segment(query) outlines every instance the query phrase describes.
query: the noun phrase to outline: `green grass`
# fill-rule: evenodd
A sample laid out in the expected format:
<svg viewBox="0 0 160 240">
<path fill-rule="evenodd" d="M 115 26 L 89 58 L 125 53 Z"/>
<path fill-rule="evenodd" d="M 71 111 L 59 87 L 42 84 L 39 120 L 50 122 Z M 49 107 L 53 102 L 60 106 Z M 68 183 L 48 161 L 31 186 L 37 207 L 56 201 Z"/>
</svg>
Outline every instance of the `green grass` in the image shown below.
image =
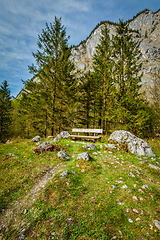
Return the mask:
<svg viewBox="0 0 160 240">
<path fill-rule="evenodd" d="M 38 155 L 33 152 L 37 145 L 29 140 L 20 141 L 14 141 L 9 144 L 0 144 L 1 162 L 1 206 L 3 210 L 11 207 L 33 187 L 47 171 L 48 168 L 54 168 L 60 161 L 65 164 L 62 171 L 58 172 L 49 182 L 39 196 L 27 210 L 27 214 L 24 214 L 24 208 L 19 214 L 18 223 L 13 220 L 7 228 L 3 228 L 2 233 L 3 239 L 18 239 L 23 232 L 25 239 L 113 239 L 116 235 L 116 239 L 160 239 L 160 231 L 154 226 L 154 220 L 160 220 L 160 203 L 159 172 L 150 168 L 149 163 L 159 166 L 160 160 L 160 141 L 156 140 L 148 140 L 149 143 L 156 155 L 154 159 L 150 157 L 139 157 L 135 155 L 121 151 L 114 150 L 107 150 L 103 145 L 107 140 L 103 137 L 101 142 L 96 142 L 97 150 L 88 150 L 84 149 L 82 144 L 73 142 L 67 139 L 59 141 L 57 145 L 70 156 L 70 160 L 64 161 L 58 159 L 55 152 L 44 152 Z M 77 160 L 77 155 L 85 151 L 89 152 L 92 159 L 88 162 Z M 66 170 L 70 172 L 65 178 L 60 178 L 60 174 Z M 6 159 L 5 155 L 13 151 L 16 155 Z M 142 189 L 143 184 L 147 184 L 150 188 Z M 131 171 L 136 177 L 131 177 L 128 175 Z M 139 163 L 148 159 L 147 163 L 141 164 Z M 133 200 L 133 196 L 137 196 L 137 200 Z M 134 213 L 133 209 L 137 209 L 138 213 Z M 133 221 L 131 224 L 129 218 Z"/>
</svg>

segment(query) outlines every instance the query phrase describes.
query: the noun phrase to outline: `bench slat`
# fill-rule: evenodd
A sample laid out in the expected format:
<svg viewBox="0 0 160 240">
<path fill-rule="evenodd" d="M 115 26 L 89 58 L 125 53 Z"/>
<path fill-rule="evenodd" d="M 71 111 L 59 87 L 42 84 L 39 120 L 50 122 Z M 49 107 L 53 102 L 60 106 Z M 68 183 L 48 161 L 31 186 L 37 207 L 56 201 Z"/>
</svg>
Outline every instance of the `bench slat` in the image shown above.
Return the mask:
<svg viewBox="0 0 160 240">
<path fill-rule="evenodd" d="M 74 138 L 78 138 L 91 139 L 99 139 L 102 137 L 98 136 L 89 136 L 75 135 L 70 135 L 67 137 Z"/>
<path fill-rule="evenodd" d="M 103 129 L 72 129 L 72 132 L 87 133 L 101 133 L 102 134 L 103 133 Z"/>
</svg>

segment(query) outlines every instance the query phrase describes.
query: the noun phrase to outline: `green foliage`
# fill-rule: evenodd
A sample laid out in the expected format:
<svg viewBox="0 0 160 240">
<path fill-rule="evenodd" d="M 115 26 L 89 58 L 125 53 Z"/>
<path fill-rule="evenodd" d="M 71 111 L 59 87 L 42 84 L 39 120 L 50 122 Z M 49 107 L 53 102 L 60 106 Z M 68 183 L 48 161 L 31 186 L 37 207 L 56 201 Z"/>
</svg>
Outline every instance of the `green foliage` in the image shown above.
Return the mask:
<svg viewBox="0 0 160 240">
<path fill-rule="evenodd" d="M 137 48 L 137 44 L 132 40 L 132 34 L 128 27 L 128 24 L 120 20 L 118 27 L 116 29 L 117 33 L 113 38 L 112 45 L 113 43 L 113 55 L 112 55 L 114 63 L 113 80 L 116 86 L 116 90 L 115 93 L 114 98 L 116 102 L 116 110 L 115 114 L 117 115 L 117 122 L 118 126 L 124 129 L 129 130 L 138 135 L 143 132 L 147 131 L 151 127 L 150 122 L 151 124 L 151 116 L 149 108 L 146 103 L 143 99 L 143 95 L 140 91 L 141 85 L 141 77 L 143 76 L 138 74 L 141 69 L 142 65 L 139 61 L 140 57 L 140 53 Z"/>
<path fill-rule="evenodd" d="M 79 79 L 78 87 L 79 91 L 79 92 L 77 95 L 77 112 L 76 116 L 77 120 L 76 126 L 82 126 L 88 128 L 93 124 L 94 120 L 93 111 L 94 113 L 95 100 L 94 89 L 95 91 L 94 84 L 93 74 L 89 71 L 89 72 Z"/>
<path fill-rule="evenodd" d="M 0 87 L 0 141 L 6 141 L 6 139 L 12 135 L 12 110 L 13 108 L 10 95 L 10 90 L 9 90 L 7 81 L 5 80 Z"/>
<path fill-rule="evenodd" d="M 55 21 L 49 25 L 46 22 L 46 28 L 42 30 L 42 34 L 38 36 L 38 49 L 36 53 L 33 53 L 33 58 L 34 56 L 37 65 L 35 66 L 33 65 L 29 67 L 30 72 L 34 74 L 34 79 L 25 82 L 25 86 L 20 103 L 21 108 L 20 109 L 21 113 L 28 122 L 27 124 L 26 131 L 30 130 L 30 127 L 35 129 L 35 132 L 40 133 L 46 136 L 47 132 L 49 129 L 52 136 L 56 132 L 68 127 L 73 119 L 68 116 L 73 116 L 72 112 L 73 108 L 76 81 L 73 73 L 74 67 L 74 63 L 70 60 L 71 50 L 67 44 L 69 37 L 66 37 L 66 31 L 63 25 L 61 25 L 61 20 L 55 17 Z"/>
<path fill-rule="evenodd" d="M 115 87 L 113 84 L 112 74 L 113 62 L 111 58 L 112 52 L 112 47 L 110 42 L 111 42 L 109 35 L 109 31 L 107 27 L 107 25 L 105 25 L 101 32 L 100 44 L 96 47 L 96 53 L 94 57 L 93 58 L 93 66 L 95 83 L 96 87 L 95 86 L 96 92 L 95 96 L 96 100 L 96 108 L 98 115 L 97 114 L 98 120 L 98 126 L 102 128 L 107 131 L 108 131 L 109 125 L 112 118 L 112 114 L 114 103 L 112 96 L 115 89 Z"/>
</svg>

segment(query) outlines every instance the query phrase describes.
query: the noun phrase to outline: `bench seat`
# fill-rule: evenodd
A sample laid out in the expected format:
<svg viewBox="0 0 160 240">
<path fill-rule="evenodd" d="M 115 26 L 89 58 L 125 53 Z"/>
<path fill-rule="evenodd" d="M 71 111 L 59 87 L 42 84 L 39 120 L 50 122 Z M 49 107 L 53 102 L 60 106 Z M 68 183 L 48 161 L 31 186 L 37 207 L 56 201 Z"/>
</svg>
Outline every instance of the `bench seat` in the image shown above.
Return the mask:
<svg viewBox="0 0 160 240">
<path fill-rule="evenodd" d="M 96 134 L 101 134 L 103 133 L 103 129 L 72 129 L 72 132 L 75 132 L 79 134 L 77 135 L 71 135 L 67 136 L 70 137 L 72 139 L 87 139 L 95 141 L 96 140 L 101 139 L 101 136 L 96 136 Z M 95 135 L 93 136 L 80 135 L 80 133 L 86 134 L 84 133 L 91 134 L 91 133 Z"/>
<path fill-rule="evenodd" d="M 76 135 L 70 135 L 67 137 L 74 138 L 81 139 L 79 138 L 86 139 L 97 139 L 95 140 L 101 139 L 101 136 L 90 136 Z"/>
</svg>

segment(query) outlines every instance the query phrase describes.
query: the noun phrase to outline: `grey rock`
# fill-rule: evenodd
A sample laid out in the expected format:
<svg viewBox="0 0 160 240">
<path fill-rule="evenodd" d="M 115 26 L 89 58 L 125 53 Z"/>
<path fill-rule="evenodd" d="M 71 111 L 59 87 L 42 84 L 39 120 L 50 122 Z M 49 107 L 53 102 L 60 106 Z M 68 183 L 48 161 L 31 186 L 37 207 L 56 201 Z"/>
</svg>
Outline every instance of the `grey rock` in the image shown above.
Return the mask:
<svg viewBox="0 0 160 240">
<path fill-rule="evenodd" d="M 38 142 L 42 139 L 41 138 L 40 136 L 36 136 L 31 140 L 34 142 Z"/>
<path fill-rule="evenodd" d="M 154 73 L 159 69 L 160 49 L 160 24 L 159 20 L 160 16 L 160 11 L 155 12 L 149 11 L 144 11 L 136 17 L 129 22 L 129 28 L 139 31 L 139 33 L 133 33 L 132 37 L 133 41 L 137 42 L 138 48 L 140 51 L 141 57 L 140 61 L 142 62 L 142 69 L 141 73 L 143 73 L 142 80 L 142 90 L 145 90 L 147 93 L 148 101 L 150 98 L 150 87 L 152 83 L 151 79 L 154 78 Z M 72 53 L 71 60 L 75 60 L 74 61 L 76 68 L 85 72 L 91 70 L 92 60 L 94 55 L 96 51 L 96 46 L 100 43 L 101 31 L 102 27 L 103 29 L 104 23 L 94 29 L 87 40 L 78 46 L 72 48 Z M 111 39 L 116 33 L 116 26 L 107 22 L 107 26 L 110 31 L 109 35 L 110 35 Z"/>
<path fill-rule="evenodd" d="M 156 156 L 155 155 L 152 150 L 148 144 L 148 143 L 129 132 L 124 130 L 117 130 L 119 131 L 114 131 L 109 138 L 109 141 L 114 141 L 118 143 L 119 144 L 126 144 L 128 148 L 128 149 L 131 153 L 136 154 L 142 156 L 140 155 L 145 155 L 149 157 L 154 156 Z"/>
<path fill-rule="evenodd" d="M 52 144 L 49 142 L 44 142 L 40 144 L 37 149 L 41 151 L 42 151 L 50 147 L 52 147 Z"/>
<path fill-rule="evenodd" d="M 116 149 L 118 148 L 114 145 L 116 144 L 106 144 L 108 145 L 104 144 L 105 147 L 108 148 Z"/>
<path fill-rule="evenodd" d="M 97 149 L 95 145 L 96 144 L 85 144 L 83 147 L 83 148 L 90 149 L 94 150 Z"/>
<path fill-rule="evenodd" d="M 160 221 L 156 220 L 154 220 L 155 225 L 160 231 Z"/>
<path fill-rule="evenodd" d="M 135 196 L 133 196 L 132 199 L 137 200 L 139 199 Z"/>
<path fill-rule="evenodd" d="M 71 183 L 71 181 L 69 180 L 65 183 L 68 185 L 72 184 Z"/>
<path fill-rule="evenodd" d="M 15 156 L 15 153 L 8 153 L 5 157 L 7 158 L 13 156 Z"/>
<path fill-rule="evenodd" d="M 63 151 L 59 151 L 57 155 L 59 158 L 66 159 L 70 159 L 70 157 Z"/>
<path fill-rule="evenodd" d="M 148 189 L 151 188 L 147 185 L 144 185 L 143 184 L 142 189 Z"/>
<path fill-rule="evenodd" d="M 23 213 L 24 214 L 26 214 L 28 211 L 26 208 Z"/>
<path fill-rule="evenodd" d="M 89 152 L 83 152 L 85 153 L 78 154 L 77 159 L 77 160 L 84 159 L 82 160 L 90 161 L 90 157 L 88 153 Z"/>
<path fill-rule="evenodd" d="M 128 175 L 128 176 L 132 177 L 136 177 L 135 176 L 131 171 Z"/>
<path fill-rule="evenodd" d="M 24 240 L 25 239 L 25 235 L 23 234 L 22 234 L 19 236 L 19 240 Z"/>
<path fill-rule="evenodd" d="M 56 138 L 58 138 L 60 141 L 60 139 L 69 138 L 67 137 L 71 134 L 67 131 L 65 131 L 61 132 L 60 134 L 58 134 Z"/>
<path fill-rule="evenodd" d="M 149 166 L 153 169 L 160 171 L 160 168 L 152 164 L 149 164 Z"/>
<path fill-rule="evenodd" d="M 132 210 L 133 212 L 138 214 L 139 213 L 137 209 L 133 208 Z"/>
<path fill-rule="evenodd" d="M 53 143 L 59 141 L 59 139 L 57 137 L 53 139 L 54 140 L 50 142 Z"/>
<path fill-rule="evenodd" d="M 147 160 L 143 161 L 138 162 L 141 164 L 147 163 L 149 161 Z"/>
<path fill-rule="evenodd" d="M 66 171 L 61 174 L 60 173 L 60 178 L 62 178 L 66 177 L 69 173 L 69 171 L 67 169 Z"/>
</svg>

